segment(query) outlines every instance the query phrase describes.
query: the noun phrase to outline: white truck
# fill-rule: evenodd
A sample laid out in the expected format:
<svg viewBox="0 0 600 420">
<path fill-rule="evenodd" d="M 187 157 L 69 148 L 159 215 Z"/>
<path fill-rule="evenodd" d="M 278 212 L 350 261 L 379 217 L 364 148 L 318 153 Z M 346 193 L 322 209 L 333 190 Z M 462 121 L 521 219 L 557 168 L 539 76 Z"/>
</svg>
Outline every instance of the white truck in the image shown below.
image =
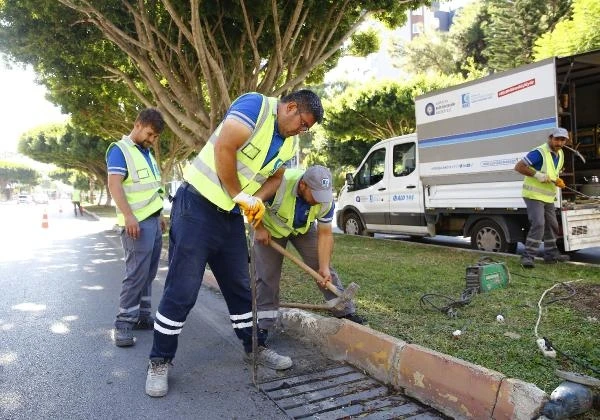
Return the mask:
<svg viewBox="0 0 600 420">
<path fill-rule="evenodd" d="M 521 196 L 523 176 L 514 171 L 515 164 L 530 150 L 546 141 L 552 128 L 558 126 L 566 127 L 572 136 L 569 145 L 580 153 L 565 150 L 565 166 L 561 177 L 570 189 L 558 190 L 556 205 L 564 249 L 571 251 L 600 245 L 600 197 L 591 196 L 590 191 L 600 196 L 600 185 L 592 185 L 600 175 L 600 50 L 573 56 L 552 58 L 417 97 L 415 101 L 417 133 L 382 141 L 372 147 L 355 173 L 346 175 L 346 183 L 339 194 L 336 215 L 338 225 L 347 234 L 400 234 L 418 237 L 440 235 L 470 236 L 472 248 L 495 252 L 515 252 L 518 242 L 524 242 L 529 225 L 524 201 Z"/>
</svg>

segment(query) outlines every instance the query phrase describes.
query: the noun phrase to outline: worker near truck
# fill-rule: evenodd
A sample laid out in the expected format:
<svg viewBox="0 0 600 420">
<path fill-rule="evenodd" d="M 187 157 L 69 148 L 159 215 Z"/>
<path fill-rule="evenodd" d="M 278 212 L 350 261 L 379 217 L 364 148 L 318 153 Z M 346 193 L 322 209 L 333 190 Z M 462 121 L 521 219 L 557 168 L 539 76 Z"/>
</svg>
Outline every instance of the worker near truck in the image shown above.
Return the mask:
<svg viewBox="0 0 600 420">
<path fill-rule="evenodd" d="M 234 101 L 224 118 L 195 159 L 184 171 L 184 181 L 176 193 L 171 211 L 171 227 L 169 237 L 169 269 L 166 277 L 163 295 L 156 314 L 153 345 L 151 350 L 145 390 L 151 397 L 161 397 L 167 394 L 169 365 L 177 350 L 179 336 L 189 313 L 196 301 L 207 262 L 209 264 L 227 304 L 233 329 L 243 345 L 247 360 L 252 359 L 252 306 L 244 214 L 250 223 L 257 224 L 266 210 L 262 200 L 274 195 L 280 184 L 285 168 L 284 163 L 296 155 L 296 142 L 293 137 L 308 130 L 324 116 L 320 98 L 311 90 L 298 90 L 279 99 L 254 92 L 243 95 Z M 284 369 L 292 366 L 288 359 L 263 346 L 259 346 L 255 358 L 258 363 Z"/>
<path fill-rule="evenodd" d="M 332 282 L 338 289 L 343 290 L 343 286 L 337 273 L 330 265 L 334 242 L 332 227 L 335 206 L 332 190 L 332 179 L 330 170 L 318 164 L 305 170 L 299 169 L 286 169 L 281 184 L 274 197 L 265 203 L 266 211 L 261 222 L 256 225 L 252 250 L 257 284 L 257 306 L 259 323 L 258 336 L 258 345 L 264 346 L 268 336 L 268 332 L 275 324 L 279 307 L 279 294 L 283 255 L 269 245 L 269 241 L 274 241 L 285 248 L 288 242 L 292 243 L 305 263 L 320 274 L 324 282 L 320 286 L 326 300 L 336 299 L 336 295 L 324 287 L 326 282 Z M 338 318 L 343 318 L 361 324 L 366 321 L 357 314 L 353 301 L 347 301 L 343 310 L 332 308 L 331 313 Z"/>
<path fill-rule="evenodd" d="M 564 161 L 563 147 L 569 138 L 568 130 L 558 127 L 551 130 L 547 142 L 530 151 L 527 155 L 516 164 L 514 169 L 525 177 L 523 184 L 522 195 L 526 205 L 530 228 L 526 239 L 525 250 L 521 258 L 521 265 L 526 268 L 534 268 L 534 258 L 543 239 L 544 245 L 544 262 L 549 263 L 569 261 L 569 256 L 559 253 L 556 240 L 559 230 L 554 202 L 556 198 L 556 187 L 564 188 L 564 183 L 559 177 Z"/>
</svg>

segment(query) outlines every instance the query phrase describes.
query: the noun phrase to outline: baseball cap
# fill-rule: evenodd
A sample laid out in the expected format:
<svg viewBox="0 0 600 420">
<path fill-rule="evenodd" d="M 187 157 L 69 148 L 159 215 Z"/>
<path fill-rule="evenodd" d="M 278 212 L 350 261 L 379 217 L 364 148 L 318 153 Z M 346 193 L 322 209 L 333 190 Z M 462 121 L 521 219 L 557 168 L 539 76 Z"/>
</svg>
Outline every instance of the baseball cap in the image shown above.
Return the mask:
<svg viewBox="0 0 600 420">
<path fill-rule="evenodd" d="M 565 128 L 557 127 L 555 128 L 553 128 L 550 134 L 553 137 L 559 137 L 568 139 L 569 138 L 569 134 L 567 130 Z"/>
<path fill-rule="evenodd" d="M 331 172 L 325 166 L 315 165 L 308 168 L 305 172 L 302 178 L 309 188 L 315 200 L 320 203 L 328 203 L 333 201 L 332 182 Z"/>
</svg>

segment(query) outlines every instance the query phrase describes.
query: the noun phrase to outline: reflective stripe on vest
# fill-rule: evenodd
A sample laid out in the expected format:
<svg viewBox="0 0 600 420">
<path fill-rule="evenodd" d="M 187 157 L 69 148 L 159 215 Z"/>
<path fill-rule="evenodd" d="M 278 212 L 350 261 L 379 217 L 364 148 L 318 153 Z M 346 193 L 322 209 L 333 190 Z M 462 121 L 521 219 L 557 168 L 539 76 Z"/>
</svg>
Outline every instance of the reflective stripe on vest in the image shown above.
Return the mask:
<svg viewBox="0 0 600 420">
<path fill-rule="evenodd" d="M 556 197 L 556 186 L 552 183 L 544 183 L 540 182 L 533 176 L 526 176 L 523 183 L 522 194 L 523 197 L 548 203 L 552 203 Z M 540 152 L 542 159 L 542 166 L 540 171 L 547 174 L 552 181 L 555 181 L 558 177 L 564 162 L 564 155 L 561 149 L 559 152 L 558 157 L 559 157 L 557 166 L 555 167 L 551 151 L 547 143 L 546 143 L 535 148 Z"/>
<path fill-rule="evenodd" d="M 310 207 L 309 213 L 305 225 L 297 228 L 293 226 L 294 221 L 298 184 L 304 173 L 304 170 L 294 169 L 286 169 L 283 179 L 273 200 L 272 204 L 267 206 L 262 222 L 266 229 L 270 232 L 273 237 L 279 238 L 306 233 L 309 229 L 315 220 L 326 215 L 331 208 L 332 204 L 326 205 L 318 204 Z"/>
<path fill-rule="evenodd" d="M 128 136 L 124 136 L 121 140 L 115 143 L 111 143 L 107 150 L 107 154 L 113 146 L 117 146 L 122 152 L 126 162 L 127 168 L 127 175 L 122 184 L 126 199 L 134 215 L 138 221 L 142 221 L 154 213 L 162 209 L 163 205 L 162 186 L 160 173 L 154 157 L 150 154 L 150 160 L 154 168 L 154 172 L 150 165 L 142 153 Z M 123 227 L 125 223 L 123 214 L 117 206 L 116 212 L 117 214 L 117 223 Z"/>
<path fill-rule="evenodd" d="M 243 191 L 253 195 L 266 180 L 278 170 L 283 164 L 294 156 L 297 145 L 297 138 L 286 139 L 275 157 L 263 167 L 268 151 L 272 141 L 277 113 L 277 99 L 263 96 L 261 107 L 254 131 L 247 141 L 239 148 L 236 154 L 236 166 L 238 178 Z M 225 210 L 230 210 L 236 205 L 223 187 L 217 175 L 214 154 L 214 148 L 225 119 L 217 128 L 193 162 L 184 169 L 184 179 L 191 184 L 205 197 L 219 207 Z"/>
</svg>

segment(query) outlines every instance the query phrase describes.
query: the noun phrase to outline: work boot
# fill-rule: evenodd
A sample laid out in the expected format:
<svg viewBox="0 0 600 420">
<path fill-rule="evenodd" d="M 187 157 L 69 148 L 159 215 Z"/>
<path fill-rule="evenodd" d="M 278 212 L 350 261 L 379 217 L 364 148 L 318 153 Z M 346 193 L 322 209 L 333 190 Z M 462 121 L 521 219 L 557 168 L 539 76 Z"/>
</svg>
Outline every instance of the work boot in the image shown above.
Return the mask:
<svg viewBox="0 0 600 420">
<path fill-rule="evenodd" d="M 133 329 L 136 330 L 153 330 L 154 328 L 154 319 L 151 315 L 147 315 L 149 316 L 140 317 L 137 322 L 133 325 Z"/>
<path fill-rule="evenodd" d="M 558 253 L 554 253 L 552 254 L 546 255 L 545 254 L 543 258 L 545 263 L 549 264 L 561 262 L 565 262 L 570 261 L 570 257 L 567 255 Z"/>
<path fill-rule="evenodd" d="M 337 316 L 338 319 L 346 319 L 355 323 L 363 325 L 367 324 L 367 322 L 366 318 L 360 316 L 355 313 L 350 313 L 352 314 L 348 314 L 341 316 Z"/>
<path fill-rule="evenodd" d="M 257 363 L 271 369 L 278 370 L 284 370 L 289 368 L 293 365 L 291 358 L 287 356 L 283 356 L 270 349 L 263 346 L 258 346 Z M 252 351 L 244 354 L 244 360 L 249 363 L 252 363 Z"/>
<path fill-rule="evenodd" d="M 116 346 L 120 347 L 124 347 L 133 346 L 135 342 L 135 338 L 133 334 L 132 328 L 130 325 L 125 327 L 118 327 L 113 330 L 113 335 Z"/>
<path fill-rule="evenodd" d="M 152 397 L 162 397 L 166 395 L 168 391 L 168 378 L 169 362 L 162 358 L 155 358 L 151 359 L 150 358 L 145 387 L 146 394 Z"/>
<path fill-rule="evenodd" d="M 535 264 L 534 265 L 534 260 L 532 257 L 528 256 L 522 256 L 520 261 L 521 265 L 525 268 L 534 268 Z"/>
</svg>

